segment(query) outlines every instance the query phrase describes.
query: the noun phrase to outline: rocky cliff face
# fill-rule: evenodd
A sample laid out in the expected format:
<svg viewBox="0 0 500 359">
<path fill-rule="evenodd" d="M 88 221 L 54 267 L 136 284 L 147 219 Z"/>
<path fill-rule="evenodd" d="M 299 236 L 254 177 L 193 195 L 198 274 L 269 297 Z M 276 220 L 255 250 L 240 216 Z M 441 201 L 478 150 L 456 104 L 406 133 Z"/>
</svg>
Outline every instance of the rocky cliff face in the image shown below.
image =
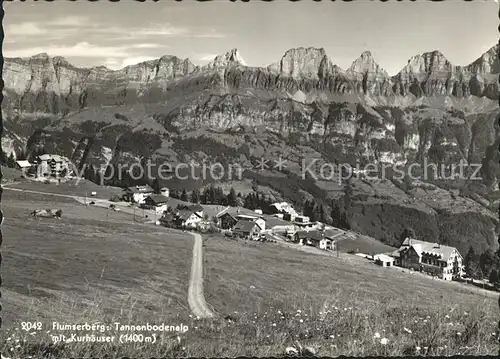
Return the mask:
<svg viewBox="0 0 500 359">
<path fill-rule="evenodd" d="M 51 58 L 45 54 L 40 54 L 27 59 L 5 59 L 3 76 L 9 104 L 19 110 L 58 113 L 68 110 L 75 110 L 91 105 L 115 105 L 124 102 L 154 102 L 168 99 L 167 91 L 180 85 L 185 89 L 186 83 L 200 85 L 205 88 L 221 87 L 233 91 L 243 90 L 249 88 L 270 91 L 275 96 L 283 96 L 287 93 L 294 93 L 300 90 L 310 98 L 329 98 L 336 95 L 409 96 L 450 96 L 461 98 L 471 95 L 479 97 L 485 96 L 495 100 L 498 96 L 498 85 L 494 76 L 499 70 L 499 65 L 496 46 L 466 67 L 453 66 L 440 52 L 436 51 L 414 56 L 398 74 L 391 78 L 375 61 L 370 52 L 364 52 L 346 72 L 333 64 L 322 48 L 298 48 L 287 51 L 280 61 L 265 68 L 248 67 L 236 48 L 217 57 L 209 64 L 200 68 L 194 65 L 187 59 L 181 59 L 174 56 L 164 56 L 157 60 L 145 62 L 116 71 L 101 67 L 86 69 L 76 68 L 60 57 Z M 214 72 L 221 76 L 214 77 Z"/>
</svg>

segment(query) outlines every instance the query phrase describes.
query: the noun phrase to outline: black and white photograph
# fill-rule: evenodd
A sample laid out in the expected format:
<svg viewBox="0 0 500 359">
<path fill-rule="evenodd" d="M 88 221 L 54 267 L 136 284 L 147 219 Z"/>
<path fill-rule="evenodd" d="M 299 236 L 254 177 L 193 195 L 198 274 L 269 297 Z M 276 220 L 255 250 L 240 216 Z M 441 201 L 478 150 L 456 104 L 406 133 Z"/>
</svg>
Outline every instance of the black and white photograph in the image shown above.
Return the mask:
<svg viewBox="0 0 500 359">
<path fill-rule="evenodd" d="M 320 357 L 500 355 L 500 217 L 499 0 L 455 1 L 202 1 L 14 1 L 3 2 L 1 180 L 1 316 L 0 351 L 2 359 L 53 358 Z"/>
</svg>

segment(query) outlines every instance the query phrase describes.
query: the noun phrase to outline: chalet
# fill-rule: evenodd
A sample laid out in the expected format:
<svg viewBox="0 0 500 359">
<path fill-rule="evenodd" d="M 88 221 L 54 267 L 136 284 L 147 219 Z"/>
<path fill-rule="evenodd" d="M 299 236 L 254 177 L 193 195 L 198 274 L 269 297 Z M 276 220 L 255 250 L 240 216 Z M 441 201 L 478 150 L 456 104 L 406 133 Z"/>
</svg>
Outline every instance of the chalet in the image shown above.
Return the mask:
<svg viewBox="0 0 500 359">
<path fill-rule="evenodd" d="M 233 236 L 248 239 L 258 239 L 261 231 L 261 229 L 257 223 L 251 221 L 243 220 L 239 220 L 235 225 L 233 229 L 232 230 Z"/>
<path fill-rule="evenodd" d="M 16 168 L 22 170 L 27 170 L 31 168 L 33 166 L 29 161 L 25 160 L 19 160 L 17 161 L 16 162 Z"/>
<path fill-rule="evenodd" d="M 188 207 L 188 208 L 191 212 L 195 213 L 201 218 L 203 218 L 204 212 L 204 211 L 203 207 L 199 204 L 195 204 Z"/>
<path fill-rule="evenodd" d="M 259 216 L 248 215 L 242 214 L 238 214 L 236 217 L 237 220 L 244 220 L 253 222 L 257 223 L 261 230 L 261 231 L 265 230 L 265 227 L 266 223 L 265 219 Z"/>
<path fill-rule="evenodd" d="M 175 223 L 183 227 L 189 227 L 193 228 L 198 226 L 197 225 L 204 220 L 195 212 L 190 211 L 192 210 L 186 209 L 180 209 L 175 215 Z"/>
<path fill-rule="evenodd" d="M 220 228 L 225 229 L 230 229 L 234 227 L 239 220 L 244 220 L 254 222 L 258 224 L 261 230 L 265 230 L 266 226 L 266 221 L 263 216 L 253 211 L 242 208 L 228 207 L 222 211 L 217 214 L 217 217 Z"/>
<path fill-rule="evenodd" d="M 65 157 L 53 154 L 45 154 L 36 157 L 35 161 L 37 176 L 40 177 L 64 177 L 70 174 L 70 161 Z"/>
<path fill-rule="evenodd" d="M 164 187 L 160 189 L 160 194 L 166 197 L 169 197 L 170 192 L 169 189 L 170 188 Z"/>
<path fill-rule="evenodd" d="M 391 256 L 386 254 L 378 254 L 373 256 L 374 263 L 383 267 L 389 267 L 394 266 L 395 259 Z"/>
<path fill-rule="evenodd" d="M 160 194 L 151 194 L 144 199 L 144 203 L 142 205 L 143 208 L 155 210 L 156 213 L 162 213 L 166 211 L 168 207 L 168 204 L 169 198 L 164 196 Z"/>
<path fill-rule="evenodd" d="M 146 197 L 150 196 L 150 195 L 154 194 L 154 192 L 152 188 L 148 185 L 143 185 L 145 186 L 134 186 L 125 188 L 124 191 L 125 192 L 123 196 L 126 201 L 133 202 L 141 204 L 144 203 Z"/>
<path fill-rule="evenodd" d="M 456 248 L 436 243 L 428 242 L 410 238 L 406 238 L 400 248 L 390 255 L 394 258 L 396 264 L 404 268 L 407 268 L 422 272 L 446 280 L 451 280 L 456 277 L 461 277 L 464 273 L 463 258 Z"/>
<path fill-rule="evenodd" d="M 233 215 L 228 212 L 226 212 L 221 215 L 218 218 L 219 227 L 222 229 L 230 229 L 234 227 L 238 221 Z"/>
<path fill-rule="evenodd" d="M 336 248 L 336 244 L 335 240 L 336 234 L 334 231 L 327 230 L 323 231 L 319 230 L 312 230 L 308 231 L 300 230 L 295 233 L 295 242 L 301 245 L 307 245 L 327 250 L 333 250 Z"/>
<path fill-rule="evenodd" d="M 296 216 L 293 221 L 294 221 L 294 224 L 300 229 L 313 227 L 315 223 L 311 222 L 309 217 L 307 216 Z"/>
</svg>

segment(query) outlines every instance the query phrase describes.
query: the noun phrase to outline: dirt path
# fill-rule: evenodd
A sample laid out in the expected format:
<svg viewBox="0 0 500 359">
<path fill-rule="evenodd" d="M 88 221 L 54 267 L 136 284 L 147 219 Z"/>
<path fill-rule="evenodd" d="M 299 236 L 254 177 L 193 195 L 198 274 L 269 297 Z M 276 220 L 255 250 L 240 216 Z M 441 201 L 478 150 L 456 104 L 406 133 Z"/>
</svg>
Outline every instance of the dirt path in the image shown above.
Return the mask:
<svg viewBox="0 0 500 359">
<path fill-rule="evenodd" d="M 193 254 L 191 272 L 188 293 L 188 302 L 193 314 L 202 318 L 209 318 L 215 315 L 208 306 L 205 300 L 203 292 L 203 241 L 201 235 L 197 233 L 191 233 L 194 238 Z"/>
</svg>

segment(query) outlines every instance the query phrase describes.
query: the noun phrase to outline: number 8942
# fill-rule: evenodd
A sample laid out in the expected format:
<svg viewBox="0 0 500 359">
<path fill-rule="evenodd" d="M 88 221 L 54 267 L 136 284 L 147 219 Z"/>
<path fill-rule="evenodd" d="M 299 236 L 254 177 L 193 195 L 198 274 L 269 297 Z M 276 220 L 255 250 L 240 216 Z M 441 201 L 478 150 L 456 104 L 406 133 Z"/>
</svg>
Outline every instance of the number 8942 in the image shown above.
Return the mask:
<svg viewBox="0 0 500 359">
<path fill-rule="evenodd" d="M 40 322 L 22 322 L 21 324 L 22 330 L 28 331 L 31 330 L 42 330 L 42 323 Z"/>
</svg>

